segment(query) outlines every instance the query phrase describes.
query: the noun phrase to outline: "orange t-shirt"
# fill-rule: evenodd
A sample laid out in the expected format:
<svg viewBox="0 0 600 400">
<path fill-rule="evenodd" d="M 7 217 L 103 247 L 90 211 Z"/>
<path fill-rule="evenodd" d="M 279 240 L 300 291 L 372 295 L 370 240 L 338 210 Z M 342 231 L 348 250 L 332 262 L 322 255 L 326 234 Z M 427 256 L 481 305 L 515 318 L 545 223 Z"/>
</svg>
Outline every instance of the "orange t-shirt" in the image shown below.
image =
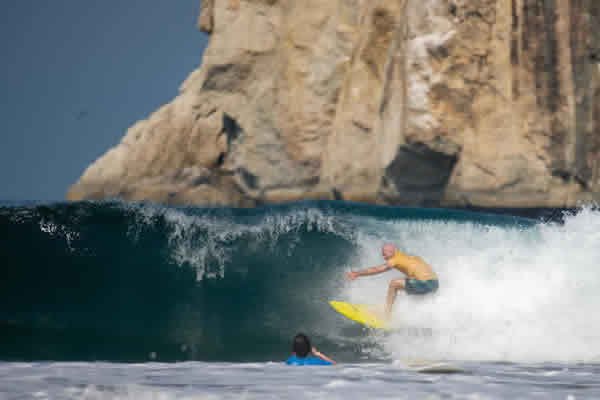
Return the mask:
<svg viewBox="0 0 600 400">
<path fill-rule="evenodd" d="M 410 256 L 399 251 L 395 251 L 397 252 L 389 259 L 385 262 L 389 266 L 395 268 L 406 275 L 407 277 L 419 280 L 428 280 L 437 279 L 436 275 L 429 264 L 427 264 L 424 260 L 417 256 Z"/>
</svg>

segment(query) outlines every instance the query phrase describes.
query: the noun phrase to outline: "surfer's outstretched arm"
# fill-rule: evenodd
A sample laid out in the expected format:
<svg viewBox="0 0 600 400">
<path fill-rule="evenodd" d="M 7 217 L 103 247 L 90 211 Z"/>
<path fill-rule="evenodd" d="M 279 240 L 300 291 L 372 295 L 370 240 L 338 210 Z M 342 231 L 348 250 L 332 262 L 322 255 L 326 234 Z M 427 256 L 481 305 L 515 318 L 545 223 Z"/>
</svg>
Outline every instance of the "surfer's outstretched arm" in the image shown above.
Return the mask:
<svg viewBox="0 0 600 400">
<path fill-rule="evenodd" d="M 376 266 L 356 271 L 351 271 L 346 274 L 347 278 L 351 280 L 353 280 L 359 277 L 363 276 L 367 276 L 379 274 L 387 271 L 392 268 L 386 264 Z"/>
<path fill-rule="evenodd" d="M 320 352 L 314 347 L 312 349 L 312 353 L 313 355 L 326 361 L 331 363 L 332 364 L 336 364 L 336 362 L 334 360 Z"/>
</svg>

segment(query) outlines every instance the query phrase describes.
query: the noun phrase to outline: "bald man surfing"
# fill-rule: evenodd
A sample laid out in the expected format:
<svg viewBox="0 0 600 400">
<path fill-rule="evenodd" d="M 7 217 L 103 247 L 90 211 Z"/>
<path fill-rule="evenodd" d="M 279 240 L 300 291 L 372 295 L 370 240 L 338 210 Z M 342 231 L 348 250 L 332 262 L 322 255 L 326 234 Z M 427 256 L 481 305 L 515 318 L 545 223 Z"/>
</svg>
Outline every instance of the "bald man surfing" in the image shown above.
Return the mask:
<svg viewBox="0 0 600 400">
<path fill-rule="evenodd" d="M 385 316 L 388 320 L 391 315 L 392 307 L 395 301 L 398 290 L 404 290 L 409 295 L 422 295 L 435 292 L 439 287 L 437 275 L 433 271 L 431 266 L 418 256 L 410 256 L 401 252 L 392 244 L 387 243 L 382 248 L 382 255 L 385 261 L 384 264 L 356 271 L 351 271 L 346 274 L 349 280 L 354 280 L 362 276 L 368 276 L 382 273 L 394 268 L 406 275 L 406 278 L 394 279 L 390 281 L 387 294 L 385 312 Z"/>
</svg>

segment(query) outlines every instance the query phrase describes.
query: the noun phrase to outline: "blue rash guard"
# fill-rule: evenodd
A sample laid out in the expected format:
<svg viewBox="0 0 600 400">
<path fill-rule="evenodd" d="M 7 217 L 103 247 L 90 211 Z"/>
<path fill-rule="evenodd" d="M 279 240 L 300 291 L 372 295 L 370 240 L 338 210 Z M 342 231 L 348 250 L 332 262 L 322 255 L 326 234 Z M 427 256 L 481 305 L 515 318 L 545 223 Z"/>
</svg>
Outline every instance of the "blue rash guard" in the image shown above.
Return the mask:
<svg viewBox="0 0 600 400">
<path fill-rule="evenodd" d="M 292 355 L 284 362 L 288 365 L 300 366 L 303 365 L 332 365 L 332 363 L 317 357 L 312 356 L 308 356 L 303 358 L 301 357 L 297 357 L 296 355 Z"/>
</svg>

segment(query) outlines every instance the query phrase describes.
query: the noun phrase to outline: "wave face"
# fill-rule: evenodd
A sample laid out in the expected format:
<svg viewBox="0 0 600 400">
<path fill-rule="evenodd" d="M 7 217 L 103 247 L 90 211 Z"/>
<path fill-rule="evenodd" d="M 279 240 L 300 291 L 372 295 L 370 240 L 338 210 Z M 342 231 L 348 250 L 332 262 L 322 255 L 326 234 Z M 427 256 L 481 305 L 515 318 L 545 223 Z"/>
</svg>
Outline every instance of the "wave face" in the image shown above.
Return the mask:
<svg viewBox="0 0 600 400">
<path fill-rule="evenodd" d="M 0 359 L 110 360 L 114 361 L 185 360 L 261 361 L 282 359 L 288 355 L 290 338 L 300 330 L 309 334 L 317 345 L 343 361 L 392 358 L 552 361 L 597 361 L 600 354 L 600 318 L 596 311 L 600 305 L 600 246 L 600 213 L 588 209 L 566 218 L 564 224 L 543 224 L 520 218 L 445 210 L 381 207 L 335 202 L 310 202 L 251 209 L 168 208 L 153 205 L 87 202 L 50 205 L 0 207 L 0 256 L 3 266 L 0 273 Z M 437 295 L 427 298 L 399 296 L 395 310 L 398 331 L 383 336 L 360 328 L 331 311 L 326 302 L 331 299 L 377 304 L 384 301 L 387 282 L 395 273 L 345 283 L 342 275 L 348 269 L 380 264 L 379 246 L 389 240 L 433 263 L 442 283 Z"/>
</svg>

